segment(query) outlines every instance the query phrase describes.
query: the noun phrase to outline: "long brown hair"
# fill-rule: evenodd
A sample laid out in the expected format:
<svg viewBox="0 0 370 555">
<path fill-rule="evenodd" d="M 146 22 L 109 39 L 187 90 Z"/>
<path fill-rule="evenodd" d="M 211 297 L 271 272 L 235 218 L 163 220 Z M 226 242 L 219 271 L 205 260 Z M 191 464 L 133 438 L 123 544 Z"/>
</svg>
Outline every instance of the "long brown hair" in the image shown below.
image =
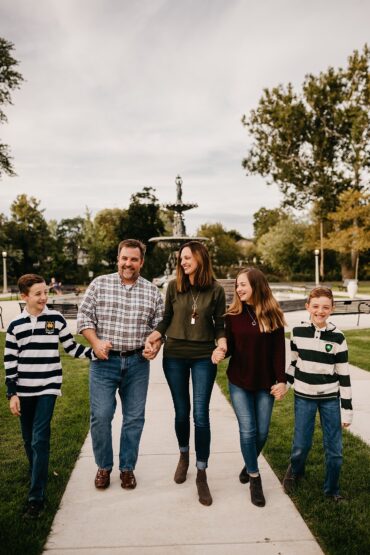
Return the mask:
<svg viewBox="0 0 370 555">
<path fill-rule="evenodd" d="M 277 301 L 273 296 L 271 289 L 265 276 L 258 268 L 243 268 L 238 273 L 235 282 L 235 288 L 233 300 L 226 314 L 235 315 L 241 314 L 243 310 L 243 304 L 236 291 L 237 285 L 237 278 L 244 273 L 247 277 L 252 289 L 251 303 L 254 309 L 259 326 L 261 332 L 271 332 L 286 325 L 284 315 Z"/>
<path fill-rule="evenodd" d="M 197 263 L 197 266 L 194 277 L 194 286 L 199 289 L 206 289 L 212 285 L 214 281 L 214 278 L 212 266 L 208 250 L 201 242 L 192 240 L 186 243 L 180 247 L 177 260 L 176 275 L 176 286 L 178 292 L 185 292 L 189 290 L 191 286 L 188 275 L 186 275 L 181 265 L 181 254 L 184 248 L 188 247 L 191 251 Z"/>
</svg>

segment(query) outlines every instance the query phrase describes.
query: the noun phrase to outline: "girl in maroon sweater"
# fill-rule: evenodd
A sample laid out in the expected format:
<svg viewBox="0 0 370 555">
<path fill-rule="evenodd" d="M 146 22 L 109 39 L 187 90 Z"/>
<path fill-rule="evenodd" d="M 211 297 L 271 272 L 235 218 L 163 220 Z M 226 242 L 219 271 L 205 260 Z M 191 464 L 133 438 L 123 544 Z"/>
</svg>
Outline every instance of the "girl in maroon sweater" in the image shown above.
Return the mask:
<svg viewBox="0 0 370 555">
<path fill-rule="evenodd" d="M 227 356 L 231 355 L 227 372 L 231 399 L 239 424 L 241 450 L 245 464 L 239 476 L 241 483 L 250 482 L 251 503 L 263 507 L 265 503 L 257 459 L 267 439 L 273 406 L 274 399 L 282 399 L 286 390 L 285 363 L 284 315 L 274 297 L 264 274 L 256 268 L 246 268 L 239 272 L 236 279 L 234 298 L 226 314 L 226 330 L 228 349 Z"/>
</svg>

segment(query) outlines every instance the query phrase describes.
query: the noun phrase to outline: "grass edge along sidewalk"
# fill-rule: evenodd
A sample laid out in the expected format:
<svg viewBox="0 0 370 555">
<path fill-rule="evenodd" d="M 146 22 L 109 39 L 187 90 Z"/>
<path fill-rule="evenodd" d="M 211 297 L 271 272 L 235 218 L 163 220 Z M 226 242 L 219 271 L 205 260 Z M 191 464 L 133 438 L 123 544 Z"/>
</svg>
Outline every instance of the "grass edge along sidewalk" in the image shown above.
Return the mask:
<svg viewBox="0 0 370 555">
<path fill-rule="evenodd" d="M 89 429 L 88 360 L 73 359 L 61 350 L 63 377 L 62 396 L 57 400 L 52 423 L 49 471 L 45 510 L 38 520 L 27 520 L 22 517 L 22 509 L 26 501 L 29 486 L 28 475 L 28 464 L 24 450 L 20 429 L 19 419 L 11 415 L 8 407 L 9 403 L 5 397 L 4 384 L 4 367 L 2 361 L 0 367 L 0 445 L 0 552 L 9 555 L 18 555 L 22 553 L 29 555 L 38 555 L 43 552 L 43 547 L 49 534 L 53 520 Z M 0 332 L 0 351 L 2 357 L 4 345 L 5 334 Z M 82 343 L 87 344 L 79 335 L 78 340 Z"/>
<path fill-rule="evenodd" d="M 317 420 L 313 444 L 309 457 L 305 477 L 292 499 L 303 518 L 325 553 L 329 555 L 362 555 L 370 552 L 370 531 L 368 523 L 370 522 L 370 488 L 369 484 L 370 468 L 370 447 L 349 432 L 344 431 L 343 438 L 344 461 L 341 474 L 341 484 L 342 494 L 348 498 L 346 502 L 336 504 L 324 497 L 322 490 L 324 478 L 324 461 L 321 429 Z M 268 441 L 262 453 L 281 482 L 288 466 L 292 442 L 294 420 L 293 405 L 293 393 L 291 390 L 283 401 L 275 402 Z M 228 362 L 224 360 L 218 367 L 217 382 L 225 396 L 230 400 L 227 385 L 226 371 Z M 290 526 L 288 521 L 285 525 Z"/>
<path fill-rule="evenodd" d="M 28 466 L 20 433 L 19 420 L 10 414 L 4 391 L 4 367 L 0 365 L 0 464 L 0 553 L 37 555 L 41 553 L 66 486 L 89 428 L 88 369 L 88 362 L 67 357 L 62 351 L 63 375 L 63 396 L 57 400 L 52 426 L 51 451 L 46 511 L 43 517 L 36 521 L 28 522 L 22 519 L 21 512 L 28 492 L 27 470 Z M 370 552 L 370 542 L 368 526 L 369 518 L 369 492 L 368 479 L 370 468 L 370 449 L 362 441 L 348 433 L 344 433 L 344 463 L 342 475 L 343 492 L 350 496 L 348 505 L 332 506 L 322 499 L 321 488 L 323 476 L 323 462 L 321 450 L 321 433 L 317 428 L 314 446 L 310 456 L 306 481 L 293 500 L 313 533 L 326 553 L 331 555 L 348 554 L 354 555 Z M 275 405 L 270 435 L 264 454 L 277 475 L 281 480 L 287 465 L 291 445 L 293 422 L 292 393 L 286 399 Z M 226 396 L 225 364 L 219 366 L 218 381 Z M 3 352 L 5 334 L 0 332 L 0 352 Z M 365 356 L 365 342 L 361 342 L 358 350 Z M 351 356 L 351 363 L 359 365 Z M 350 355 L 352 338 L 349 337 Z"/>
</svg>

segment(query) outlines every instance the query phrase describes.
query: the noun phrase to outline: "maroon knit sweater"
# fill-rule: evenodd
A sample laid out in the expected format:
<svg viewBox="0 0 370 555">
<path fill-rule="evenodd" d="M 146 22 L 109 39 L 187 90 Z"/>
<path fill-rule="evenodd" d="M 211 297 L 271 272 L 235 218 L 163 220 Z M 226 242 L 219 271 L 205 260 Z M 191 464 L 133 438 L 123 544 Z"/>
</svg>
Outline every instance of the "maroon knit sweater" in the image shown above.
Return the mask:
<svg viewBox="0 0 370 555">
<path fill-rule="evenodd" d="M 225 320 L 228 349 L 227 356 L 231 356 L 227 372 L 228 378 L 231 383 L 241 388 L 252 391 L 263 389 L 270 390 L 271 386 L 278 382 L 286 383 L 285 366 L 285 347 L 284 328 L 280 328 L 270 333 L 261 332 L 258 325 L 252 325 L 252 318 L 256 321 L 255 313 L 250 305 L 248 305 L 249 315 L 244 304 L 242 313 L 238 315 L 227 315 Z"/>
</svg>

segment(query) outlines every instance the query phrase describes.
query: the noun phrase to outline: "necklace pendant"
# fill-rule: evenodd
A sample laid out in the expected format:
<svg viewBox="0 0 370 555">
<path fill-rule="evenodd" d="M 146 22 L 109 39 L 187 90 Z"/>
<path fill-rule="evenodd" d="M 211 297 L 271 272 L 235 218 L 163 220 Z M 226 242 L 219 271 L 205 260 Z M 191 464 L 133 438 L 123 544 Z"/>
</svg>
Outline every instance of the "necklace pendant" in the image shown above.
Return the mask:
<svg viewBox="0 0 370 555">
<path fill-rule="evenodd" d="M 193 315 L 191 318 L 191 323 L 190 321 L 191 325 L 193 325 L 195 324 L 195 318 Z"/>
<path fill-rule="evenodd" d="M 252 321 L 252 326 L 256 326 L 256 321 Z"/>
</svg>

